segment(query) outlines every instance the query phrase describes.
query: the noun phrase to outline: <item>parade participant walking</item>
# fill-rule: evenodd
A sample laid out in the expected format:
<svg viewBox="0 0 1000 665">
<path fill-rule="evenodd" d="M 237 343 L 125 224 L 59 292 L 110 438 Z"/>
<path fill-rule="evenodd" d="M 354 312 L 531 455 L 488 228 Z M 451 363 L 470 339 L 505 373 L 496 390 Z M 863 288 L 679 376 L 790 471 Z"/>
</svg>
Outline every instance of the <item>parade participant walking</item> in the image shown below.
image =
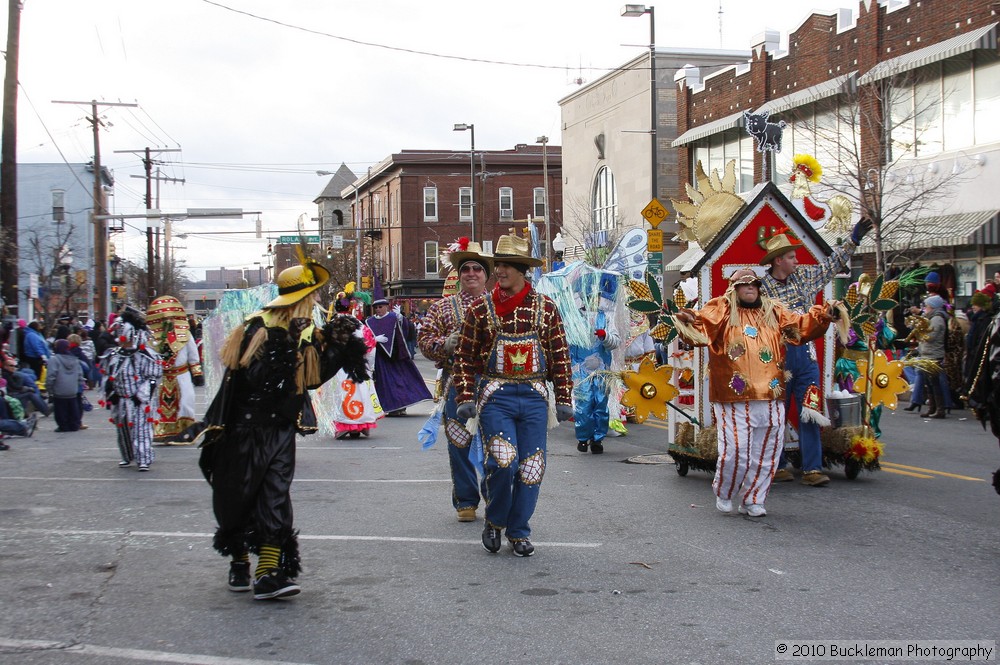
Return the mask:
<svg viewBox="0 0 1000 665">
<path fill-rule="evenodd" d="M 482 536 L 483 547 L 493 554 L 501 549 L 501 533 L 504 529 L 516 555 L 524 557 L 534 554 L 529 523 L 535 508 L 545 467 L 548 409 L 547 380 L 553 382 L 556 416 L 560 422 L 572 418 L 571 393 L 572 386 L 569 352 L 559 312 L 550 299 L 532 290 L 524 275 L 530 267 L 541 265 L 541 260 L 532 258 L 527 239 L 505 234 L 498 241 L 492 270 L 497 283 L 490 293 L 470 305 L 462 325 L 453 368 L 458 418 L 469 419 L 479 414 L 479 428 L 485 451 L 485 526 Z"/>
<path fill-rule="evenodd" d="M 315 293 L 328 282 L 329 272 L 321 265 L 301 255 L 301 264 L 284 269 L 277 277 L 278 296 L 232 331 L 221 348 L 221 360 L 226 370 L 219 390 L 205 415 L 200 466 L 212 488 L 214 513 L 218 523 L 213 545 L 220 554 L 231 557 L 228 588 L 233 591 L 253 591 L 253 599 L 262 600 L 291 596 L 301 592 L 295 580 L 301 569 L 297 533 L 294 529 L 290 489 L 295 469 L 295 435 L 314 433 L 318 427 L 307 390 L 317 388 L 344 367 L 355 380 L 365 379 L 364 343 L 353 336 L 355 325 L 346 319 L 336 318 L 319 331 L 315 323 Z M 249 553 L 258 553 L 257 568 L 251 578 Z"/>
<path fill-rule="evenodd" d="M 855 225 L 849 238 L 829 256 L 815 265 L 799 266 L 796 253 L 802 244 L 795 243 L 784 233 L 775 234 L 766 242 L 766 254 L 758 264 L 770 267 L 761 278 L 761 291 L 772 299 L 781 301 L 792 312 L 804 314 L 815 301 L 817 296 L 836 274 L 845 269 L 862 238 L 872 226 L 871 220 L 864 218 Z M 819 424 L 808 417 L 803 418 L 803 410 L 817 405 L 811 403 L 819 397 L 819 370 L 812 345 L 797 345 L 787 344 L 785 350 L 785 370 L 791 374 L 786 393 L 786 408 L 794 397 L 798 410 L 798 430 L 803 472 L 801 483 L 810 486 L 825 486 L 831 479 L 822 472 L 822 449 Z M 785 468 L 786 461 L 783 455 L 775 478 L 777 482 L 793 480 L 791 472 Z"/>
<path fill-rule="evenodd" d="M 413 324 L 402 315 L 398 306 L 391 311 L 388 301 L 384 298 L 378 298 L 373 303 L 374 314 L 365 321 L 374 334 L 377 342 L 374 381 L 380 404 L 389 416 L 406 416 L 406 408 L 422 401 L 433 399 L 408 349 L 406 341 Z"/>
<path fill-rule="evenodd" d="M 718 434 L 718 458 L 713 485 L 717 510 L 731 512 L 733 496 L 741 499 L 740 512 L 756 518 L 766 515 L 765 503 L 784 436 L 785 416 L 785 380 L 781 362 L 785 347 L 806 344 L 824 333 L 833 319 L 833 302 L 827 306 L 813 305 L 806 314 L 796 314 L 760 292 L 761 281 L 751 268 L 742 268 L 733 273 L 726 294 L 708 301 L 699 311 L 684 309 L 675 316 L 681 336 L 695 345 L 708 347 L 709 395 Z"/>
<path fill-rule="evenodd" d="M 354 381 L 343 368 L 335 376 L 332 382 L 334 411 L 333 418 L 336 439 L 367 437 L 377 426 L 377 420 L 384 416 L 373 382 L 370 378 L 362 381 Z M 355 325 L 354 336 L 363 342 L 366 350 L 365 356 L 366 370 L 369 376 L 373 373 L 376 350 L 374 335 L 368 326 L 357 319 L 353 312 L 357 303 L 355 296 L 355 283 L 351 282 L 346 285 L 344 290 L 338 293 L 333 303 L 335 316 L 347 319 L 342 325 Z"/>
<path fill-rule="evenodd" d="M 457 294 L 443 298 L 429 307 L 418 336 L 418 344 L 423 356 L 434 361 L 436 367 L 442 371 L 441 382 L 444 400 L 444 422 L 452 479 L 452 503 L 460 522 L 473 522 L 476 518 L 476 511 L 480 502 L 480 491 L 476 466 L 470 458 L 470 446 L 473 436 L 466 427 L 467 419 L 458 417 L 455 386 L 452 380 L 454 356 L 466 310 L 485 293 L 492 266 L 492 257 L 484 254 L 480 245 L 461 237 L 448 256 L 448 261 L 458 273 L 460 290 Z"/>
<path fill-rule="evenodd" d="M 157 421 L 154 427 L 154 440 L 162 443 L 189 444 L 191 440 L 188 430 L 195 421 L 195 386 L 204 386 L 204 377 L 196 344 L 190 332 L 188 318 L 180 301 L 172 296 L 162 296 L 153 300 L 147 311 L 147 323 L 152 336 L 151 344 L 163 360 L 164 369 L 157 396 Z"/>
<path fill-rule="evenodd" d="M 152 447 L 153 431 L 156 409 L 156 386 L 163 373 L 162 363 L 158 354 L 149 347 L 150 334 L 143 313 L 127 305 L 116 321 L 115 326 L 118 337 L 118 345 L 105 358 L 104 372 L 106 376 L 104 405 L 111 411 L 111 422 L 116 426 L 118 447 L 121 455 L 120 467 L 127 467 L 135 460 L 139 472 L 147 472 L 155 457 Z"/>
</svg>

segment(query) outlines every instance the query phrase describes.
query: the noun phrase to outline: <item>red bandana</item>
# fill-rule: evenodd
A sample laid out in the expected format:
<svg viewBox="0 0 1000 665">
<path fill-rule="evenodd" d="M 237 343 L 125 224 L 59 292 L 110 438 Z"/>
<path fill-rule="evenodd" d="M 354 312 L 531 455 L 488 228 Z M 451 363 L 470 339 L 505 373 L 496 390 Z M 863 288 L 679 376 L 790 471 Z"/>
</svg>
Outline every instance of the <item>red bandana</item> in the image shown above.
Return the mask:
<svg viewBox="0 0 1000 665">
<path fill-rule="evenodd" d="M 503 317 L 512 313 L 514 309 L 522 303 L 531 290 L 531 284 L 526 282 L 524 288 L 519 292 L 513 296 L 509 296 L 497 285 L 493 286 L 492 297 L 495 307 L 498 316 Z"/>
</svg>

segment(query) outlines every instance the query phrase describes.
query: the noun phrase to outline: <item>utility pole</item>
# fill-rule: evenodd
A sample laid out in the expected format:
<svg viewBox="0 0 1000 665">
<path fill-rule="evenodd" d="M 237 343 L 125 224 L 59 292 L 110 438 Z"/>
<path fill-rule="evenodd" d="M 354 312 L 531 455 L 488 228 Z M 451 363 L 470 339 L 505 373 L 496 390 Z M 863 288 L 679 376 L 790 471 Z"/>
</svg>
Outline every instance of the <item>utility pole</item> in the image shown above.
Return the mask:
<svg viewBox="0 0 1000 665">
<path fill-rule="evenodd" d="M 92 217 L 94 229 L 94 270 L 97 300 L 96 313 L 98 320 L 107 321 L 109 297 L 107 213 L 104 206 L 103 188 L 101 183 L 102 171 L 100 152 L 99 129 L 103 125 L 96 110 L 98 106 L 138 107 L 137 103 L 103 102 L 61 101 L 53 100 L 54 103 L 81 105 L 90 104 L 92 115 L 86 119 L 92 124 L 94 145 L 94 173 Z"/>
<path fill-rule="evenodd" d="M 158 238 L 154 244 L 154 226 L 157 226 L 157 236 L 158 234 L 158 223 L 149 218 L 147 222 L 146 234 L 147 240 L 147 275 L 146 304 L 148 305 L 157 295 L 156 282 L 159 269 L 155 262 L 159 254 L 158 249 Z M 151 156 L 152 149 L 147 147 L 142 150 L 118 150 L 113 152 L 118 153 L 143 154 L 142 160 L 145 172 L 145 176 L 130 176 L 134 178 L 144 178 L 146 182 L 145 202 L 147 211 L 154 209 L 152 194 L 152 183 L 154 179 L 152 175 L 152 168 L 154 161 Z M 157 191 L 159 191 L 159 180 L 167 180 L 177 182 L 184 182 L 184 179 L 161 178 L 157 169 Z M 157 148 L 156 153 L 171 152 L 181 152 L 181 149 Z M 159 207 L 159 197 L 157 196 L 156 206 Z"/>
<path fill-rule="evenodd" d="M 16 119 L 20 13 L 20 0 L 8 0 L 8 27 L 3 102 L 2 133 L 0 153 L 0 227 L 3 233 L 3 243 L 0 252 L 0 296 L 6 306 L 16 308 L 8 312 L 14 313 L 19 301 L 18 287 L 19 275 L 17 201 L 17 160 L 16 149 L 17 123 Z M 21 311 L 15 312 L 21 317 Z"/>
</svg>

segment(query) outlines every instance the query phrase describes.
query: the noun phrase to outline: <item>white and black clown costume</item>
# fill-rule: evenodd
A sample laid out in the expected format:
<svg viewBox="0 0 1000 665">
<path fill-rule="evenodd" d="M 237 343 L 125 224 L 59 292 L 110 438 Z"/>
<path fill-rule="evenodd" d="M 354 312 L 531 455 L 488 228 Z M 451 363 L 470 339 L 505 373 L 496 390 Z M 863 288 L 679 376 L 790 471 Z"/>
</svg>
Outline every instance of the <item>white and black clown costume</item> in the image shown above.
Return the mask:
<svg viewBox="0 0 1000 665">
<path fill-rule="evenodd" d="M 121 455 L 119 466 L 126 467 L 134 461 L 140 471 L 147 471 L 154 460 L 154 453 L 152 447 L 156 407 L 157 384 L 163 373 L 162 362 L 159 355 L 149 347 L 150 333 L 141 314 L 131 308 L 126 309 L 115 324 L 119 346 L 110 350 L 102 360 L 103 370 L 106 375 L 104 404 L 111 412 L 110 422 L 116 426 L 118 448 Z"/>
</svg>

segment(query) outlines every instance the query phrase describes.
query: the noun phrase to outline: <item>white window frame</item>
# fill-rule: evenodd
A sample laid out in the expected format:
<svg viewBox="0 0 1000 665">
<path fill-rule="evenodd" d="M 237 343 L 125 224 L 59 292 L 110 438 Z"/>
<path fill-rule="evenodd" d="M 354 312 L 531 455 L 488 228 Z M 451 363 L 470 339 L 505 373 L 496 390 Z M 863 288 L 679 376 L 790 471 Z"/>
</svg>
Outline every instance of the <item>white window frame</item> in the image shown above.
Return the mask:
<svg viewBox="0 0 1000 665">
<path fill-rule="evenodd" d="M 459 187 L 459 221 L 472 221 L 473 217 L 473 202 L 472 198 L 473 194 L 473 190 L 471 186 L 467 187 Z"/>
<path fill-rule="evenodd" d="M 424 241 L 424 270 L 425 276 L 438 276 L 440 267 L 439 260 L 439 250 L 437 241 Z M 433 270 L 429 269 L 433 264 Z"/>
<path fill-rule="evenodd" d="M 437 187 L 423 187 L 423 218 L 425 222 L 438 222 L 438 194 Z M 428 208 L 432 205 L 432 209 Z"/>
<path fill-rule="evenodd" d="M 514 213 L 514 196 L 512 187 L 500 187 L 498 192 L 499 206 L 500 219 L 513 219 Z M 506 200 L 506 207 L 505 204 L 505 198 Z"/>
<path fill-rule="evenodd" d="M 533 217 L 537 217 L 546 218 L 546 213 L 547 203 L 545 195 L 545 187 L 537 187 L 533 189 Z"/>
</svg>

